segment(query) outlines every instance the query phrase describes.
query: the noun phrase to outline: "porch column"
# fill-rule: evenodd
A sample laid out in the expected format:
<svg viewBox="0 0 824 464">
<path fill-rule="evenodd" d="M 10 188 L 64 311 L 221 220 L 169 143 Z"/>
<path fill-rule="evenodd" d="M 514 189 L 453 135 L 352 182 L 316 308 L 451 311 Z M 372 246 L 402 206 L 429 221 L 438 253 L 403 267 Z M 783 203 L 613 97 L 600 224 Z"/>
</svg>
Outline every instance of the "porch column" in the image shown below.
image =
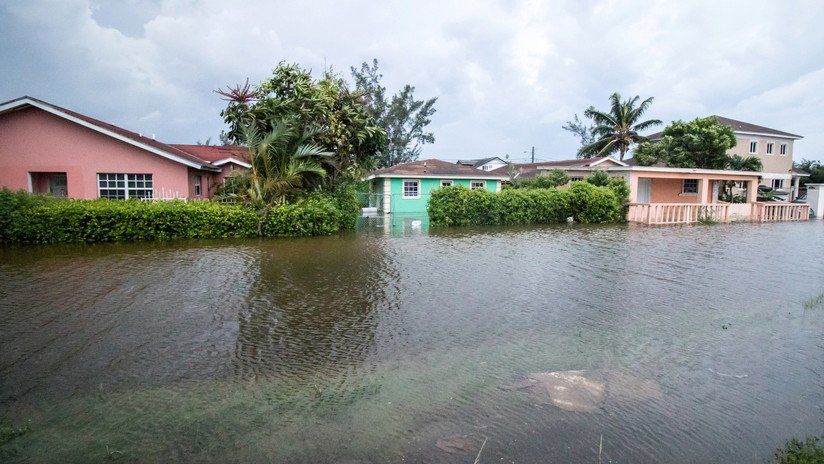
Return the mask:
<svg viewBox="0 0 824 464">
<path fill-rule="evenodd" d="M 800 187 L 800 177 L 795 177 L 793 180 L 793 188 L 791 194 L 791 201 L 796 199 L 799 195 Z"/>
<path fill-rule="evenodd" d="M 700 178 L 698 184 L 699 182 L 699 190 L 698 195 L 699 193 L 698 204 L 707 204 L 707 198 L 709 194 L 710 185 L 711 181 L 706 178 Z"/>
<path fill-rule="evenodd" d="M 391 178 L 384 178 L 383 197 L 383 214 L 388 214 L 392 212 L 390 210 L 391 206 Z"/>
<path fill-rule="evenodd" d="M 751 204 L 756 202 L 757 200 L 758 182 L 754 180 L 749 180 L 751 181 L 747 181 L 747 202 Z"/>
<path fill-rule="evenodd" d="M 629 203 L 638 203 L 638 195 L 639 179 L 638 175 L 630 172 L 630 180 L 629 184 L 630 190 L 630 194 Z"/>
</svg>

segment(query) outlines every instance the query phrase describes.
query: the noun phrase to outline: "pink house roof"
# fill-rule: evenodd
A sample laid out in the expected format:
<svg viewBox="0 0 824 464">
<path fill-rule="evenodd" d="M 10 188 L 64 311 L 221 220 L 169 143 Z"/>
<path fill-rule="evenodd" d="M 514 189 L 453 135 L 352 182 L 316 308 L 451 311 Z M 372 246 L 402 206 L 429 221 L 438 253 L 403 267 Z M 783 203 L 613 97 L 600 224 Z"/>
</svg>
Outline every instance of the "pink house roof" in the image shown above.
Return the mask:
<svg viewBox="0 0 824 464">
<path fill-rule="evenodd" d="M 227 145 L 170 144 L 171 146 L 204 160 L 216 166 L 220 166 L 227 163 L 232 163 L 249 168 L 250 166 L 247 161 L 247 148 L 242 146 Z"/>
<path fill-rule="evenodd" d="M 0 114 L 29 107 L 35 107 L 75 123 L 138 147 L 155 154 L 197 169 L 216 171 L 220 169 L 218 165 L 212 164 L 209 160 L 202 158 L 191 152 L 169 144 L 164 143 L 142 135 L 50 103 L 29 96 L 25 96 L 0 104 Z"/>
</svg>

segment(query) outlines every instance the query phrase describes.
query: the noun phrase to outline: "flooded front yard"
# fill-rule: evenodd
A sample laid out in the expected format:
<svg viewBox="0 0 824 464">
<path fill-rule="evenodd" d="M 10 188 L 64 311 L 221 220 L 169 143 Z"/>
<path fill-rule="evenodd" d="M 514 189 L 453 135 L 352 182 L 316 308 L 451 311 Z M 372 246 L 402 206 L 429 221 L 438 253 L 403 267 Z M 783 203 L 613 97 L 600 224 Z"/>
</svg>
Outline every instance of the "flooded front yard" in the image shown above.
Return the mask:
<svg viewBox="0 0 824 464">
<path fill-rule="evenodd" d="M 162 462 L 166 461 L 352 463 L 407 462 L 472 463 L 480 453 L 479 462 L 767 462 L 786 438 L 824 432 L 824 305 L 813 304 L 824 289 L 824 221 L 805 223 L 748 224 L 655 228 L 621 226 L 405 230 L 393 236 L 376 227 L 368 232 L 328 238 L 112 245 L 0 249 L 0 421 L 24 429 L 0 447 L 2 462 Z"/>
</svg>

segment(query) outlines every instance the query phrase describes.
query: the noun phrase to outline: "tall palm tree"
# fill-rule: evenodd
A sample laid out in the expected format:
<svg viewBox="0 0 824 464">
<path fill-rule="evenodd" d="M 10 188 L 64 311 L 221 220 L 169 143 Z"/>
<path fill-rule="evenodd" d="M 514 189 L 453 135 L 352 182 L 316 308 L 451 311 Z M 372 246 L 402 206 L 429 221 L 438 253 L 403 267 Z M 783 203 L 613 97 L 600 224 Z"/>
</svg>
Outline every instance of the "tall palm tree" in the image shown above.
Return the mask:
<svg viewBox="0 0 824 464">
<path fill-rule="evenodd" d="M 262 135 L 253 124 L 242 129 L 242 141 L 247 147 L 247 160 L 251 166 L 246 174 L 245 189 L 240 195 L 249 202 L 264 206 L 284 204 L 291 195 L 321 182 L 327 173 L 320 162 L 325 159 L 334 155 L 309 141 L 318 131 L 313 129 L 307 130 L 298 135 L 291 124 L 284 122 L 273 123 L 273 130 Z"/>
<path fill-rule="evenodd" d="M 591 107 L 584 112 L 585 116 L 593 120 L 595 124 L 593 130 L 596 140 L 582 147 L 577 154 L 578 158 L 587 158 L 607 156 L 619 151 L 621 161 L 632 145 L 648 139 L 638 133 L 662 123 L 662 121 L 655 119 L 638 122 L 641 117 L 651 105 L 653 98 L 651 97 L 639 103 L 640 97 L 636 96 L 622 102 L 620 94 L 616 92 L 610 96 L 611 107 L 608 113 Z"/>
</svg>

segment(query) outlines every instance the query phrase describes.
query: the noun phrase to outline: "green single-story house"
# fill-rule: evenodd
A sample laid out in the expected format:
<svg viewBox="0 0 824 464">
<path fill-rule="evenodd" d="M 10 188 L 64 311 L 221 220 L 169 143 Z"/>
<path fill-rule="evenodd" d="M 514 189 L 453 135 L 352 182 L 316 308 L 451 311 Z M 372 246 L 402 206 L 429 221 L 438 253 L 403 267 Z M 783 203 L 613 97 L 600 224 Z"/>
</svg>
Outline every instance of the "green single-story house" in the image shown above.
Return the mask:
<svg viewBox="0 0 824 464">
<path fill-rule="evenodd" d="M 427 159 L 396 165 L 371 172 L 367 179 L 370 186 L 370 207 L 374 207 L 381 213 L 426 213 L 428 200 L 432 191 L 441 187 L 462 185 L 472 189 L 484 189 L 494 192 L 500 191 L 502 182 L 509 179 L 508 175 L 490 172 L 459 164 L 435 159 Z"/>
</svg>

